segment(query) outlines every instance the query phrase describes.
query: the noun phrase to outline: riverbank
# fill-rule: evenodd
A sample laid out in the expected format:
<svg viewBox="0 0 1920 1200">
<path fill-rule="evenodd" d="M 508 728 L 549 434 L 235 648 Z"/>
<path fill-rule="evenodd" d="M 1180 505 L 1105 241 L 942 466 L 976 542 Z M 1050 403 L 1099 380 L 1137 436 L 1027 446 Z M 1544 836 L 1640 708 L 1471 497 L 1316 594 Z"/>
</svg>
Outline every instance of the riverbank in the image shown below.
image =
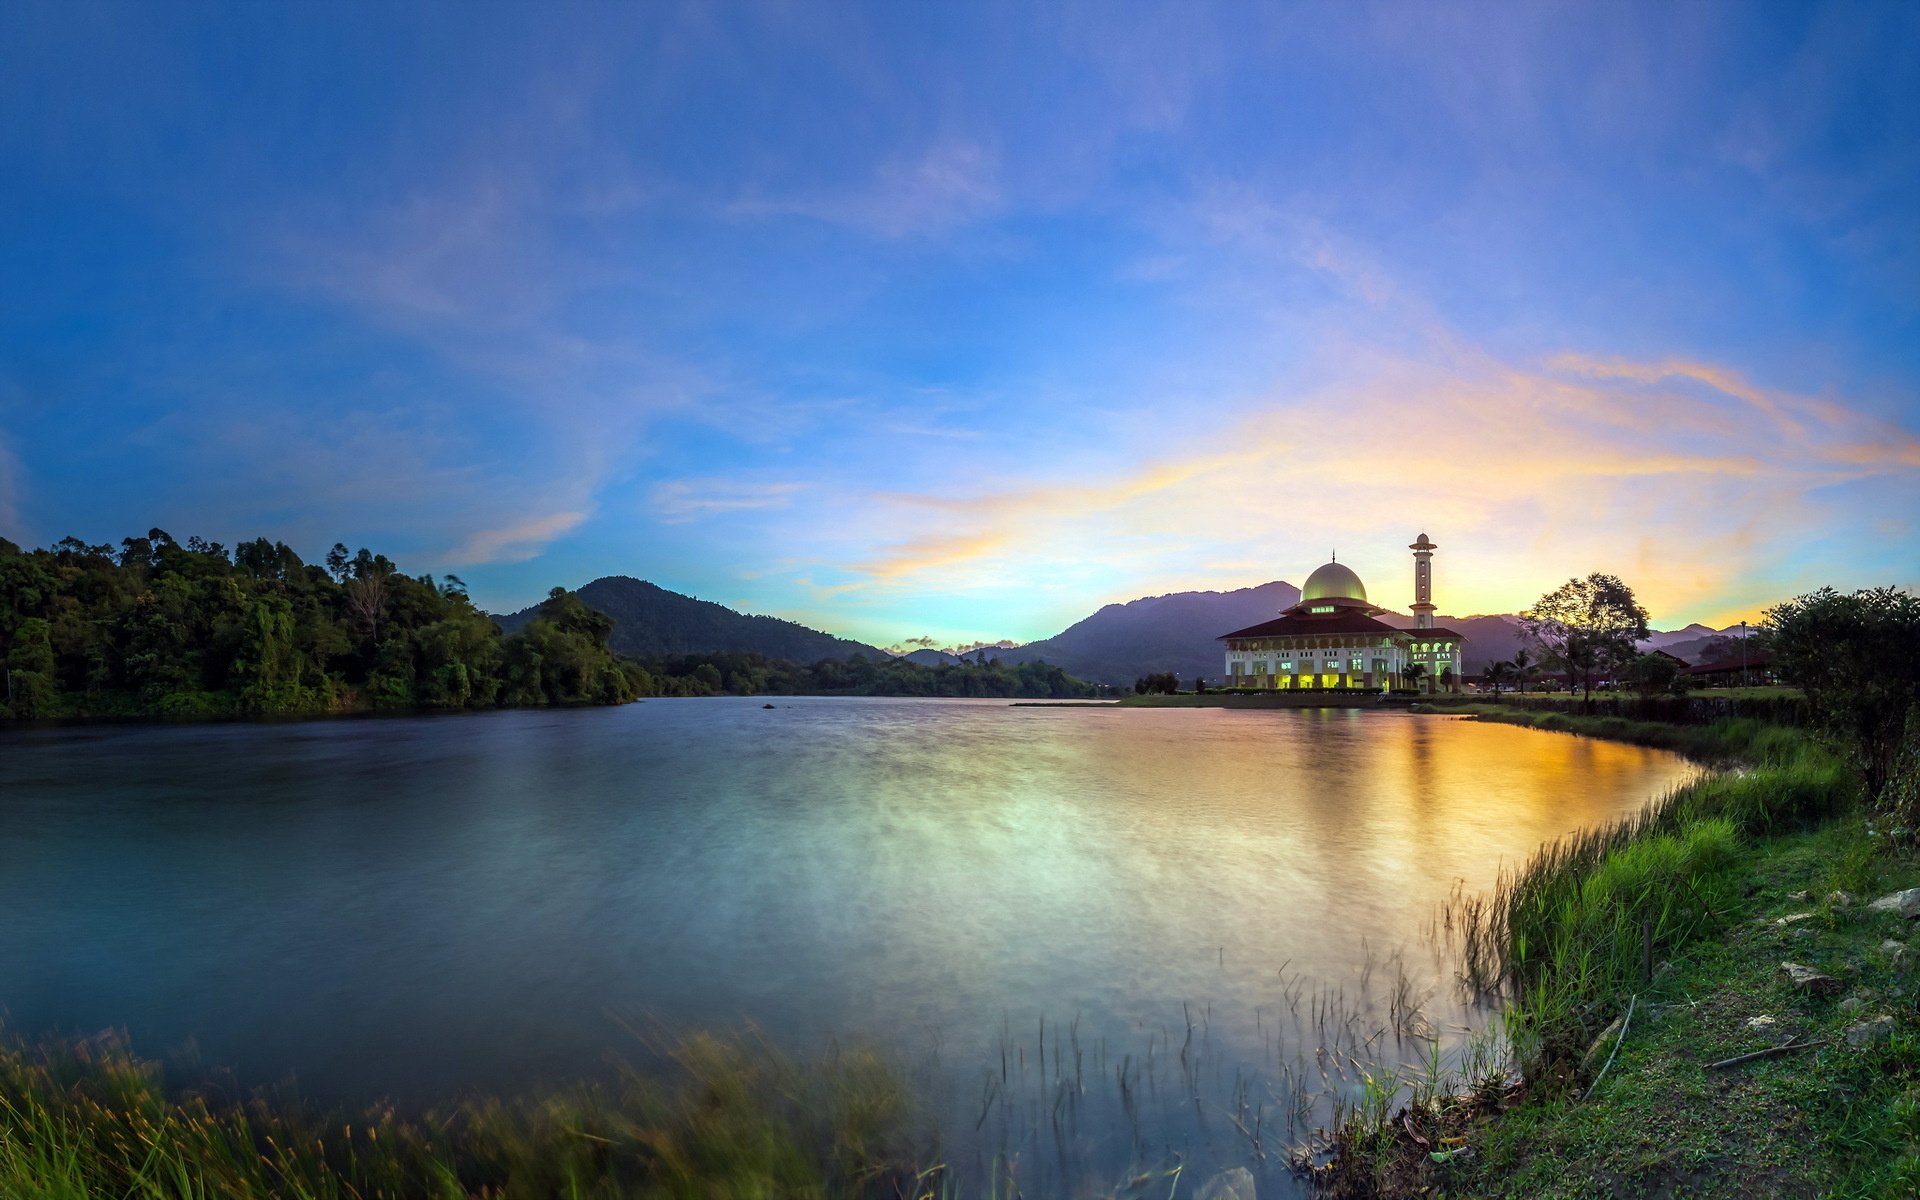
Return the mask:
<svg viewBox="0 0 1920 1200">
<path fill-rule="evenodd" d="M 1485 903 L 1464 902 L 1447 915 L 1477 982 L 1503 992 L 1515 1071 L 1344 1129 L 1341 1156 L 1322 1182 L 1336 1196 L 1598 1197 L 1636 1195 L 1911 1197 L 1920 1193 L 1920 1052 L 1912 920 L 1870 901 L 1920 884 L 1920 862 L 1888 850 L 1859 814 L 1853 781 L 1825 749 L 1801 732 L 1734 720 L 1709 727 L 1678 727 L 1474 706 L 1462 716 L 1660 746 L 1731 767 L 1682 789 L 1641 820 L 1547 848 Z M 1818 973 L 1810 985 L 1782 968 L 1789 962 Z M 1779 1046 L 1780 1054 L 1728 1063 Z"/>
</svg>

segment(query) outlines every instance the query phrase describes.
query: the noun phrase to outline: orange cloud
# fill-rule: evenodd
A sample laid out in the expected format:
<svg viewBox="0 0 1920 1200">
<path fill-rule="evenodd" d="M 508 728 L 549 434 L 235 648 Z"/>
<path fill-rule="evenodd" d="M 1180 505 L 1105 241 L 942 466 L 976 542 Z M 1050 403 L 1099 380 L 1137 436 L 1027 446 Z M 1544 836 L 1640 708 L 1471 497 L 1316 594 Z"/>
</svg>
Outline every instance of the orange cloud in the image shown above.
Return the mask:
<svg viewBox="0 0 1920 1200">
<path fill-rule="evenodd" d="M 1453 611 L 1511 611 L 1570 574 L 1605 568 L 1629 575 L 1657 612 L 1696 611 L 1734 596 L 1736 582 L 1795 539 L 1815 539 L 1831 514 L 1810 498 L 1821 489 L 1878 476 L 1911 493 L 1920 452 L 1915 436 L 1832 403 L 1765 391 L 1728 369 L 1695 363 L 1640 364 L 1563 355 L 1533 369 L 1459 351 L 1437 361 L 1373 359 L 1351 380 L 1306 397 L 1273 397 L 1247 405 L 1243 417 L 1191 451 L 1090 485 L 1014 485 L 975 494 L 888 494 L 878 520 L 896 532 L 877 553 L 846 561 L 855 578 L 836 593 L 893 592 L 911 577 L 914 588 L 961 592 L 1106 573 L 1131 579 L 1130 593 L 1196 585 L 1195 563 L 1213 561 L 1231 586 L 1305 574 L 1334 546 L 1381 579 L 1383 602 L 1402 605 L 1403 543 L 1424 526 L 1444 543 L 1442 600 Z"/>
</svg>

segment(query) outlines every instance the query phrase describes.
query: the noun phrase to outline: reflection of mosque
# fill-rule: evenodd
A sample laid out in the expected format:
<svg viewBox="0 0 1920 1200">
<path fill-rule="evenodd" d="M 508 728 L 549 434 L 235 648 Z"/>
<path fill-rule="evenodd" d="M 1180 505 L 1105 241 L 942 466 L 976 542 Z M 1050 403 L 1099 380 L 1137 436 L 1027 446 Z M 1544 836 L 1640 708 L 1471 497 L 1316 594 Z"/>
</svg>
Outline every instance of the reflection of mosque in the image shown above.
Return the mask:
<svg viewBox="0 0 1920 1200">
<path fill-rule="evenodd" d="M 1363 583 L 1351 569 L 1331 561 L 1308 576 L 1299 601 L 1274 620 L 1225 634 L 1227 687 L 1276 688 L 1399 687 L 1410 663 L 1425 668 L 1419 685 L 1424 691 L 1460 689 L 1462 634 L 1432 626 L 1431 555 L 1437 547 L 1423 532 L 1411 546 L 1415 559 L 1415 629 L 1398 629 L 1376 619 L 1384 610 L 1369 603 Z"/>
</svg>

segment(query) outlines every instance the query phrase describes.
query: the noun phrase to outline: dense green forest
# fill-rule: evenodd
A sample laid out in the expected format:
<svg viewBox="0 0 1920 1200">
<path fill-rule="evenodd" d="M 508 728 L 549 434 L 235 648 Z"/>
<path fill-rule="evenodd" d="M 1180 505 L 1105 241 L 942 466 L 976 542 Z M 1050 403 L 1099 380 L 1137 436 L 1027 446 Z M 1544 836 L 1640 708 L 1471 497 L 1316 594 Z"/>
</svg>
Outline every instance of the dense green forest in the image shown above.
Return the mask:
<svg viewBox="0 0 1920 1200">
<path fill-rule="evenodd" d="M 405 576 L 384 556 L 336 545 L 321 565 L 307 564 L 285 544 L 260 539 L 228 549 L 195 537 L 181 543 L 157 528 L 113 548 L 72 539 L 27 552 L 0 538 L 0 661 L 7 677 L 0 718 L 231 715 L 624 703 L 640 697 L 736 694 L 814 694 L 1071 698 L 1091 696 L 1096 688 L 1042 662 L 926 667 L 887 658 L 825 659 L 806 666 L 754 653 L 721 652 L 630 661 L 607 648 L 616 621 L 560 587 L 511 635 L 470 602 L 458 577 Z"/>
<path fill-rule="evenodd" d="M 405 576 L 385 557 L 336 545 L 322 566 L 307 564 L 285 544 L 258 539 L 233 549 L 191 537 L 183 544 L 157 528 L 114 549 L 68 538 L 49 548 L 26 551 L 0 538 L 0 653 L 8 682 L 0 717 L 199 715 L 624 703 L 650 690 L 647 674 L 606 649 L 613 622 L 562 589 L 554 589 L 535 620 L 510 637 L 469 601 L 457 577 Z"/>
<path fill-rule="evenodd" d="M 836 695 L 1085 699 L 1096 694 L 1096 686 L 1067 674 L 1064 669 L 1037 661 L 1008 666 L 997 661 L 928 667 L 894 658 L 870 658 L 857 654 L 846 660 L 826 658 L 806 666 L 754 653 L 713 652 L 642 660 L 651 695 Z"/>
</svg>

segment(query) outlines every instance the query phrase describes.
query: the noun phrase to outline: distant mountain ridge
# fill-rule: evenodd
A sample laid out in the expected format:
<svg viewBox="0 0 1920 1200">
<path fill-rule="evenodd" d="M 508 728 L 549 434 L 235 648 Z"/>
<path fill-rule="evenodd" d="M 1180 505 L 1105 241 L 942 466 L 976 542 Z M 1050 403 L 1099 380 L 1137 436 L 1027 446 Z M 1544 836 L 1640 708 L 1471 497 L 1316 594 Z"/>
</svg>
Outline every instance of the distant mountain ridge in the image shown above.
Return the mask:
<svg viewBox="0 0 1920 1200">
<path fill-rule="evenodd" d="M 791 621 L 769 616 L 743 614 L 719 604 L 683 595 L 631 577 L 615 576 L 599 578 L 577 589 L 582 601 L 613 618 L 616 624 L 607 644 L 617 653 L 638 658 L 727 651 L 757 653 L 798 663 L 811 663 L 828 658 L 845 660 L 857 653 L 876 660 L 891 657 L 878 648 L 818 631 Z M 519 631 L 539 613 L 536 605 L 512 614 L 494 615 L 494 619 L 508 634 Z"/>
<path fill-rule="evenodd" d="M 1299 588 L 1281 580 L 1226 592 L 1181 592 L 1107 605 L 1052 637 L 1011 649 L 987 651 L 988 656 L 1015 663 L 1043 659 L 1082 679 L 1125 686 L 1143 675 L 1171 671 L 1187 682 L 1196 675 L 1219 680 L 1224 658 L 1217 636 L 1273 617 L 1299 600 Z"/>
<path fill-rule="evenodd" d="M 1178 592 L 1109 604 L 1051 637 L 1020 646 L 967 652 L 965 659 L 998 659 L 1010 665 L 1042 660 L 1088 681 L 1127 686 L 1143 675 L 1172 671 L 1188 686 L 1195 677 L 1219 681 L 1224 664 L 1220 635 L 1273 618 L 1299 600 L 1299 588 L 1281 580 L 1237 590 Z M 718 652 L 752 652 L 801 664 L 864 654 L 874 660 L 892 657 L 887 651 L 775 617 L 746 614 L 626 576 L 599 578 L 577 590 L 583 601 L 616 620 L 609 644 L 618 653 L 637 658 Z M 1478 675 L 1490 661 L 1511 659 L 1524 644 L 1521 620 L 1511 613 L 1461 617 L 1437 615 L 1435 624 L 1466 635 L 1462 664 L 1467 675 Z M 1661 648 L 1692 663 L 1708 641 L 1732 633 L 1696 624 L 1677 630 L 1656 632 L 1640 645 L 1645 649 Z M 950 651 L 923 648 L 901 657 L 923 666 L 951 665 L 962 660 Z M 508 634 L 521 630 L 539 611 L 537 606 L 493 618 Z M 1414 628 L 1413 616 L 1387 611 L 1379 619 L 1398 628 Z"/>
<path fill-rule="evenodd" d="M 1299 590 L 1288 582 L 1276 581 L 1254 587 L 1223 592 L 1180 592 L 1107 605 L 1057 635 L 1015 648 L 986 652 L 1011 663 L 1043 659 L 1083 679 L 1124 686 L 1147 674 L 1172 670 L 1187 685 L 1196 677 L 1219 681 L 1225 664 L 1220 635 L 1275 617 L 1299 600 Z M 1492 661 L 1510 660 L 1525 644 L 1521 619 L 1512 613 L 1464 616 L 1436 615 L 1434 624 L 1466 636 L 1461 662 L 1465 673 L 1476 676 Z M 1677 630 L 1655 632 L 1641 647 L 1663 648 L 1684 659 L 1710 639 L 1725 635 L 1700 624 Z M 1413 616 L 1387 610 L 1378 619 L 1399 629 L 1415 628 Z"/>
</svg>

